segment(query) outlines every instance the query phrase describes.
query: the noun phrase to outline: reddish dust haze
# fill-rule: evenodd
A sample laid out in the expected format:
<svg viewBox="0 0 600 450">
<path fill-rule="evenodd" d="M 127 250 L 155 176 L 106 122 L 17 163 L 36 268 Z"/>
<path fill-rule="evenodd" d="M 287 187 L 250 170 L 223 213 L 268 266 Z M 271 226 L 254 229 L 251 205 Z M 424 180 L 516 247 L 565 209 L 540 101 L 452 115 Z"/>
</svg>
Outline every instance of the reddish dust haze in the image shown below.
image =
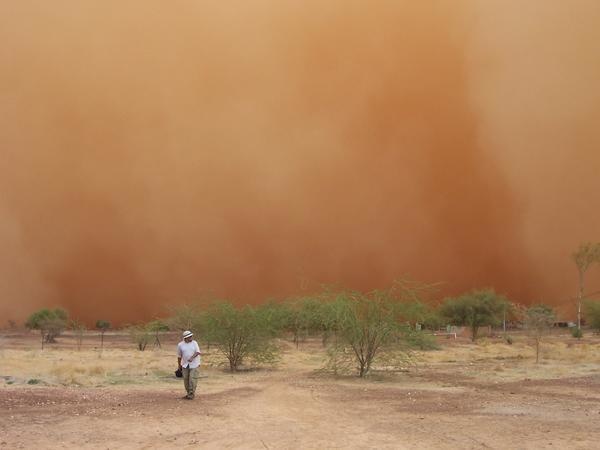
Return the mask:
<svg viewBox="0 0 600 450">
<path fill-rule="evenodd" d="M 489 285 L 521 302 L 544 301 L 572 310 L 566 301 L 576 290 L 576 273 L 568 256 L 582 240 L 600 240 L 598 189 L 600 185 L 600 64 L 600 8 L 596 1 L 532 1 L 517 10 L 502 2 L 328 1 L 279 2 L 274 0 L 225 2 L 144 0 L 89 2 L 25 0 L 0 4 L 0 315 L 19 320 L 40 306 L 64 306 L 74 317 L 130 322 L 164 314 L 167 305 L 185 302 L 201 295 L 232 298 L 241 303 L 308 292 L 326 283 L 361 289 L 386 286 L 398 277 L 444 283 L 442 295 Z M 600 272 L 591 270 L 591 287 Z"/>
</svg>

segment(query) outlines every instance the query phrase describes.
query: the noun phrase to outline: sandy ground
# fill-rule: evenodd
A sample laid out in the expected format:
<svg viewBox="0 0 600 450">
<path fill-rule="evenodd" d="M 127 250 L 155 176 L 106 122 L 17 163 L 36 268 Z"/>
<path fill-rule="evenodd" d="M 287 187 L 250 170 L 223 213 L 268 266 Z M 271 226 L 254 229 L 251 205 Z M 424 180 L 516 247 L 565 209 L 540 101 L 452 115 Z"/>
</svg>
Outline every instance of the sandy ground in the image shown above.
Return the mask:
<svg viewBox="0 0 600 450">
<path fill-rule="evenodd" d="M 578 342 L 567 336 L 552 336 L 544 346 L 541 364 L 535 364 L 532 351 L 525 339 L 510 346 L 490 339 L 474 345 L 464 341 L 444 340 L 442 350 L 420 353 L 416 368 L 400 373 L 377 371 L 367 380 L 349 376 L 337 377 L 319 372 L 324 353 L 318 341 L 303 343 L 298 350 L 288 342 L 282 342 L 283 354 L 281 362 L 273 368 L 248 371 L 231 375 L 218 366 L 223 360 L 213 351 L 205 357 L 197 400 L 184 401 L 182 383 L 172 376 L 174 338 L 167 338 L 168 348 L 139 352 L 129 347 L 125 337 L 110 336 L 101 357 L 95 343 L 76 351 L 66 335 L 56 346 L 40 352 L 34 335 L 5 334 L 0 340 L 0 448 L 79 448 L 102 449 L 147 448 L 241 448 L 246 449 L 333 448 L 453 448 L 536 449 L 540 448 L 595 449 L 600 441 L 600 343 L 590 337 Z"/>
</svg>

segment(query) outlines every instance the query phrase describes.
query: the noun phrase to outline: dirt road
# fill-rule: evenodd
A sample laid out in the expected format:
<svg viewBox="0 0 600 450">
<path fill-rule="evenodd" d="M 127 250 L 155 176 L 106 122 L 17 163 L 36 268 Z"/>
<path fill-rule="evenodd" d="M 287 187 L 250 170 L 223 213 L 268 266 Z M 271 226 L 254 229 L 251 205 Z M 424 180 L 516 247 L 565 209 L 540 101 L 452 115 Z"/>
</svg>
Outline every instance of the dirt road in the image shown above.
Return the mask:
<svg viewBox="0 0 600 450">
<path fill-rule="evenodd" d="M 0 389 L 0 445 L 6 448 L 80 448 L 103 449 L 142 448 L 241 448 L 253 449 L 310 448 L 512 448 L 546 448 L 593 449 L 600 440 L 600 377 L 511 383 L 500 385 L 472 384 L 467 380 L 441 381 L 438 373 L 433 380 L 427 377 L 409 378 L 403 383 L 378 383 L 355 380 L 334 381 L 304 373 L 279 373 L 265 372 L 241 375 L 221 381 L 220 386 L 208 384 L 200 388 L 201 394 L 196 401 L 182 401 L 180 386 L 144 388 L 99 388 L 17 387 Z"/>
</svg>

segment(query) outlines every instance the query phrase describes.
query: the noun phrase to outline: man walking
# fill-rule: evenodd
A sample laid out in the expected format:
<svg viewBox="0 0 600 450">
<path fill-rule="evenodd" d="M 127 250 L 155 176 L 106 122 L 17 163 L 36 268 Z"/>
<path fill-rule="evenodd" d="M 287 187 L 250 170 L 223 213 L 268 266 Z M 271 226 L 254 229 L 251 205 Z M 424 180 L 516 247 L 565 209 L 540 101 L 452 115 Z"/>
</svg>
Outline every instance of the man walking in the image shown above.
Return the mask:
<svg viewBox="0 0 600 450">
<path fill-rule="evenodd" d="M 197 384 L 199 367 L 201 362 L 201 353 L 197 342 L 192 339 L 193 335 L 192 331 L 183 331 L 183 340 L 179 343 L 177 348 L 178 360 L 178 368 L 182 370 L 184 385 L 187 393 L 184 399 L 190 400 L 194 398 Z"/>
</svg>

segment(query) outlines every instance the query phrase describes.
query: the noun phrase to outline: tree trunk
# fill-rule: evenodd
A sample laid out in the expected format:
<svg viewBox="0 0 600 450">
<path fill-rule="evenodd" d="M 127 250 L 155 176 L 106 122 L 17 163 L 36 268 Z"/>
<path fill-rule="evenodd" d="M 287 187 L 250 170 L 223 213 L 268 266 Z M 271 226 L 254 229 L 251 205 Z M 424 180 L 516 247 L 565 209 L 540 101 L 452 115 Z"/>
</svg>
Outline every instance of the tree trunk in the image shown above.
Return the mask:
<svg viewBox="0 0 600 450">
<path fill-rule="evenodd" d="M 366 373 L 366 369 L 365 364 L 364 362 L 360 361 L 359 373 L 359 377 L 364 377 Z"/>
<path fill-rule="evenodd" d="M 472 334 L 471 338 L 472 342 L 475 342 L 477 335 L 479 326 L 472 326 L 471 329 Z"/>
<path fill-rule="evenodd" d="M 234 358 L 233 357 L 229 359 L 230 367 L 230 372 L 236 372 L 237 370 L 237 365 Z"/>
<path fill-rule="evenodd" d="M 322 346 L 325 347 L 326 347 L 328 339 L 329 339 L 329 332 L 326 330 L 324 330 L 322 334 Z"/>
<path fill-rule="evenodd" d="M 578 329 L 581 329 L 581 308 L 584 291 L 584 271 L 580 269 L 579 272 L 579 290 L 577 304 L 577 325 Z"/>
</svg>

